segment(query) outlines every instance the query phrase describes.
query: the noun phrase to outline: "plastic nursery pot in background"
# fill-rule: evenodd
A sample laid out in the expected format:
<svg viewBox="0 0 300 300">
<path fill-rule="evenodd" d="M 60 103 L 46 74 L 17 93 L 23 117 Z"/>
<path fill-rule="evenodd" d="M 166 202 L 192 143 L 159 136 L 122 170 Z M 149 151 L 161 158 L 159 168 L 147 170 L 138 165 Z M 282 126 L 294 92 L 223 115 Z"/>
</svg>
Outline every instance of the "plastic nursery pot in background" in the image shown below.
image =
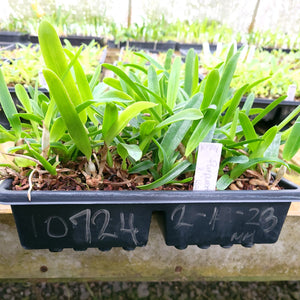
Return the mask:
<svg viewBox="0 0 300 300">
<path fill-rule="evenodd" d="M 27 33 L 19 32 L 1 31 L 0 32 L 0 43 L 4 42 L 5 43 L 28 43 L 29 41 L 29 34 Z"/>
<path fill-rule="evenodd" d="M 122 247 L 127 250 L 146 245 L 148 236 L 152 213 L 159 210 L 164 215 L 163 230 L 165 236 L 166 244 L 183 250 L 189 245 L 197 245 L 202 248 L 206 248 L 213 243 L 226 247 L 237 244 L 249 247 L 256 243 L 273 243 L 277 240 L 291 202 L 300 200 L 300 191 L 299 187 L 284 180 L 280 183 L 286 189 L 278 191 L 87 191 L 32 191 L 30 203 L 26 191 L 10 191 L 11 180 L 6 180 L 0 187 L 0 203 L 11 205 L 22 246 L 27 249 L 49 249 L 53 251 L 59 251 L 65 248 L 72 248 L 76 250 L 84 250 L 88 248 L 98 248 L 103 251 L 108 250 L 113 247 Z"/>
<path fill-rule="evenodd" d="M 284 100 L 286 101 L 283 101 L 279 104 L 271 111 L 260 121 L 256 124 L 256 127 L 259 131 L 264 132 L 274 125 L 278 124 L 284 120 L 293 110 L 299 106 L 300 102 L 298 101 L 290 101 Z M 275 100 L 270 99 L 256 98 L 253 103 L 253 107 L 256 108 L 265 108 Z M 240 101 L 240 106 L 243 106 L 245 102 L 246 98 L 245 97 Z M 295 117 L 287 126 L 291 126 L 293 121 L 297 118 Z"/>
<path fill-rule="evenodd" d="M 63 45 L 64 45 L 64 41 L 65 39 L 69 41 L 70 42 L 72 46 L 80 46 L 83 44 L 89 45 L 88 44 L 93 40 L 102 47 L 105 45 L 104 40 L 103 38 L 94 36 L 81 36 L 73 35 L 70 35 L 66 36 L 61 36 L 60 39 Z M 31 35 L 30 38 L 29 37 L 31 43 L 37 44 L 39 43 L 38 36 L 35 35 Z"/>
</svg>

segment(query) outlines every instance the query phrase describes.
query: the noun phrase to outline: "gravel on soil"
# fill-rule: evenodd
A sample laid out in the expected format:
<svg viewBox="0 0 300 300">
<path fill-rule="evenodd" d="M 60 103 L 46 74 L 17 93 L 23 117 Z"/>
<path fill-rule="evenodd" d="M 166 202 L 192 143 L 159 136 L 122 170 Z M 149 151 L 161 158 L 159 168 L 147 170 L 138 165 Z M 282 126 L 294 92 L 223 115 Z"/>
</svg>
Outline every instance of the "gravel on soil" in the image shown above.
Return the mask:
<svg viewBox="0 0 300 300">
<path fill-rule="evenodd" d="M 0 282 L 0 299 L 7 300 L 18 300 L 16 299 L 29 300 L 33 299 L 40 300 L 48 299 L 59 300 L 67 300 L 71 299 L 80 300 L 108 299 L 117 300 L 144 299 L 152 300 L 157 299 L 170 300 L 177 299 L 181 300 L 200 299 L 213 299 L 248 300 L 253 299 L 257 300 L 261 299 L 265 300 L 272 299 L 277 300 L 300 299 L 300 282 L 296 281 L 270 282 L 207 282 L 204 281 L 200 282 L 98 282 L 68 282 L 60 283 L 38 282 Z"/>
</svg>

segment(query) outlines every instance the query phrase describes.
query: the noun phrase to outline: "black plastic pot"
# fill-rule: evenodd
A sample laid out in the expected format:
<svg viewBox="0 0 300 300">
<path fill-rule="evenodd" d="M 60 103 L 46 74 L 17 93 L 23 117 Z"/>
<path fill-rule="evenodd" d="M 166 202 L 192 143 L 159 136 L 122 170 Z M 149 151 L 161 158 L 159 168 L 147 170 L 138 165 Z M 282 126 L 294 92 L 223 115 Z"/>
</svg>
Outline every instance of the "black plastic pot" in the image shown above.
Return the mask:
<svg viewBox="0 0 300 300">
<path fill-rule="evenodd" d="M 1 104 L 0 106 L 0 124 L 6 128 L 8 129 L 9 127 L 9 123 L 5 115 L 3 110 L 2 109 Z M 20 103 L 16 94 L 15 88 L 14 87 L 10 87 L 8 88 L 11 96 L 13 100 L 16 105 L 20 105 L 22 103 Z M 47 89 L 41 88 L 40 87 L 39 91 L 49 97 L 49 91 Z"/>
<path fill-rule="evenodd" d="M 300 190 L 298 186 L 284 180 L 280 183 L 286 190 L 272 191 L 68 191 L 33 191 L 29 203 L 26 191 L 10 191 L 11 180 L 6 180 L 0 186 L 0 204 L 11 204 L 21 243 L 25 249 L 49 249 L 53 251 L 59 251 L 65 248 L 73 248 L 77 250 L 84 250 L 91 247 L 95 247 L 101 250 L 108 250 L 113 247 L 122 247 L 129 250 L 146 245 L 152 212 L 160 211 L 164 216 L 163 227 L 166 243 L 182 250 L 189 245 L 197 245 L 202 248 L 206 248 L 212 244 L 218 244 L 224 247 L 228 247 L 234 244 L 239 244 L 249 247 L 256 243 L 273 243 L 277 241 L 291 201 L 300 201 Z"/>
<path fill-rule="evenodd" d="M 134 49 L 137 50 L 143 50 L 152 51 L 165 52 L 171 49 L 175 50 L 176 42 L 171 41 L 165 42 L 148 42 L 134 41 L 130 41 L 129 43 L 129 47 Z"/>
<path fill-rule="evenodd" d="M 260 121 L 257 123 L 257 127 L 258 127 L 264 131 L 275 125 L 279 124 L 282 121 L 296 108 L 300 105 L 300 101 L 283 101 L 278 105 Z M 254 100 L 253 107 L 256 108 L 265 108 L 275 100 L 269 99 L 257 98 Z M 247 98 L 243 97 L 240 103 L 240 106 L 243 106 L 244 103 L 246 99 Z M 288 126 L 292 125 L 293 119 Z"/>
<path fill-rule="evenodd" d="M 93 40 L 97 43 L 102 47 L 104 46 L 104 39 L 100 37 L 90 36 L 81 36 L 73 35 L 69 35 L 64 37 L 59 37 L 63 45 L 66 38 L 73 46 L 79 46 L 83 44 L 85 44 L 87 45 Z M 31 35 L 30 38 L 30 42 L 35 44 L 39 43 L 38 38 L 38 36 Z"/>
<path fill-rule="evenodd" d="M 262 47 L 262 50 L 265 51 L 269 52 L 276 51 L 281 51 L 285 53 L 289 53 L 293 51 L 299 51 L 296 49 L 280 48 L 266 47 Z"/>
<path fill-rule="evenodd" d="M 29 34 L 27 33 L 19 32 L 1 31 L 0 32 L 0 42 L 11 43 L 28 43 L 29 41 Z"/>
<path fill-rule="evenodd" d="M 192 43 L 178 43 L 177 45 L 177 49 L 175 49 L 183 53 L 187 52 L 185 53 L 187 53 L 188 50 L 192 48 L 197 52 L 199 52 L 203 50 L 203 46 L 202 44 Z"/>
<path fill-rule="evenodd" d="M 126 47 L 126 42 L 119 42 L 119 43 L 114 40 L 108 40 L 107 43 L 108 48 L 116 49 L 120 49 L 121 48 Z"/>
</svg>

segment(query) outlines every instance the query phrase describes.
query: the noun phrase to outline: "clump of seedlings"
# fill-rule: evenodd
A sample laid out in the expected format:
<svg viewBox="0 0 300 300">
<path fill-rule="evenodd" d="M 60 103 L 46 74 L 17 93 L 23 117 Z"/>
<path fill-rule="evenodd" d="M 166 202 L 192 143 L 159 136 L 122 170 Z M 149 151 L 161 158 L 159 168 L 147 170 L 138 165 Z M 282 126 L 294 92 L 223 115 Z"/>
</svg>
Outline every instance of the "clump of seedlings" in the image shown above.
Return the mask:
<svg viewBox="0 0 300 300">
<path fill-rule="evenodd" d="M 11 128 L 7 129 L 0 127 L 0 143 L 10 142 L 10 148 L 1 151 L 1 178 L 13 178 L 13 189 L 28 189 L 80 190 L 87 189 L 192 189 L 192 185 L 199 142 L 217 142 L 223 145 L 222 158 L 217 189 L 247 189 L 251 186 L 255 188 L 272 189 L 276 186 L 276 180 L 270 179 L 270 172 L 279 167 L 280 178 L 285 168 L 300 171 L 298 167 L 288 162 L 296 153 L 300 146 L 299 117 L 291 129 L 282 130 L 299 113 L 300 107 L 278 125 L 267 130 L 262 136 L 256 133 L 255 124 L 284 99 L 280 98 L 264 109 L 252 108 L 254 96 L 250 93 L 243 107 L 239 107 L 240 99 L 262 80 L 247 84 L 233 92 L 230 86 L 236 67 L 240 52 L 234 53 L 234 47 L 230 48 L 225 61 L 212 70 L 200 84 L 198 80 L 199 57 L 192 50 L 188 51 L 185 64 L 169 50 L 163 65 L 144 53 L 135 53 L 142 58 L 140 64 L 128 64 L 121 68 L 110 64 L 102 64 L 102 68 L 110 69 L 116 76 L 99 83 L 100 65 L 91 79 L 87 77 L 78 59 L 82 48 L 75 52 L 62 48 L 58 35 L 50 24 L 44 20 L 39 27 L 39 41 L 45 65 L 43 73 L 49 89 L 50 98 L 37 90 L 30 96 L 21 84 L 15 87 L 21 106 L 21 110 L 14 105 L 0 69 L 0 101 Z M 281 144 L 285 144 L 282 160 L 278 157 Z"/>
</svg>

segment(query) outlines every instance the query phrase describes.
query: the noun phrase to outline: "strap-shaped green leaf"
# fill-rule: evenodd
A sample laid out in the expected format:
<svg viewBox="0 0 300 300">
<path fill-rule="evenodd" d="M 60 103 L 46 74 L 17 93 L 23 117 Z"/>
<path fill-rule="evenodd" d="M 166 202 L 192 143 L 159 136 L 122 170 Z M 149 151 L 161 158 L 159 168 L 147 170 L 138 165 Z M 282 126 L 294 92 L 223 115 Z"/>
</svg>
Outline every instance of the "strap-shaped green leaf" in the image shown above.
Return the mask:
<svg viewBox="0 0 300 300">
<path fill-rule="evenodd" d="M 247 141 L 248 140 L 257 139 L 258 137 L 252 124 L 249 118 L 244 112 L 240 112 L 239 115 L 240 124 L 241 124 L 243 131 L 243 133 Z M 252 143 L 248 145 L 249 149 L 253 152 L 258 148 L 256 147 L 260 144 L 257 142 L 256 143 Z"/>
<path fill-rule="evenodd" d="M 203 100 L 201 106 L 201 110 L 207 109 L 206 108 L 210 105 L 217 88 L 220 80 L 219 71 L 216 69 L 215 69 L 211 71 L 207 77 L 205 87 Z"/>
<path fill-rule="evenodd" d="M 203 116 L 202 112 L 198 109 L 192 108 L 188 108 L 186 109 L 181 111 L 169 117 L 157 125 L 156 129 L 160 129 L 164 127 L 173 123 L 184 120 L 198 120 L 204 117 Z"/>
<path fill-rule="evenodd" d="M 266 157 L 262 158 L 254 158 L 249 160 L 248 162 L 237 165 L 231 172 L 230 176 L 232 179 L 236 179 L 248 169 L 262 163 L 280 164 L 286 166 L 288 169 L 289 167 L 287 163 L 286 163 L 282 160 L 278 158 L 271 158 Z"/>
<path fill-rule="evenodd" d="M 117 106 L 113 103 L 107 103 L 105 107 L 105 109 L 103 119 L 102 130 L 103 138 L 105 139 L 107 138 L 107 134 L 109 130 L 116 121 L 117 121 L 118 117 L 118 110 Z"/>
<path fill-rule="evenodd" d="M 131 144 L 119 143 L 117 146 L 117 150 L 122 159 L 124 160 L 129 156 L 136 161 L 140 160 L 142 156 L 142 152 L 138 145 Z"/>
<path fill-rule="evenodd" d="M 140 173 L 146 171 L 150 169 L 154 166 L 154 164 L 153 162 L 149 160 L 145 160 L 138 163 L 129 169 L 128 172 L 129 174 L 133 174 Z"/>
<path fill-rule="evenodd" d="M 33 112 L 32 109 L 29 97 L 27 93 L 25 88 L 20 84 L 16 84 L 15 88 L 16 94 L 19 100 L 23 106 L 27 113 L 31 113 Z"/>
<path fill-rule="evenodd" d="M 176 178 L 186 170 L 191 164 L 191 163 L 186 160 L 184 160 L 171 169 L 170 171 L 163 176 L 157 180 L 151 183 L 146 185 L 139 186 L 137 187 L 144 190 L 149 189 L 154 189 L 158 187 L 168 183 Z"/>
<path fill-rule="evenodd" d="M 218 180 L 216 184 L 216 189 L 219 190 L 225 190 L 234 180 L 231 178 L 230 178 L 228 174 L 224 174 L 226 175 L 221 176 Z"/>
<path fill-rule="evenodd" d="M 186 56 L 185 65 L 185 69 L 184 88 L 185 92 L 190 96 L 192 95 L 193 82 L 194 74 L 194 68 L 195 54 L 194 49 L 190 48 Z M 197 79 L 198 81 L 198 78 Z"/>
<path fill-rule="evenodd" d="M 135 117 L 142 111 L 153 107 L 157 105 L 156 104 L 149 102 L 144 101 L 141 101 L 134 103 L 129 106 L 123 111 L 120 114 L 116 122 L 112 125 L 107 133 L 105 140 L 106 145 L 110 145 L 113 140 L 128 124 L 131 119 Z"/>
<path fill-rule="evenodd" d="M 64 85 L 57 75 L 52 71 L 47 69 L 42 71 L 49 87 L 50 92 L 55 101 L 61 115 L 74 142 L 80 151 L 89 159 L 91 155 L 91 147 L 90 143 L 86 129 L 80 119 L 73 104 L 70 99 Z"/>
<path fill-rule="evenodd" d="M 63 81 L 66 87 L 71 100 L 75 106 L 79 105 L 82 102 L 81 97 L 71 73 L 66 71 L 68 68 L 68 62 L 65 55 L 64 51 L 59 38 L 54 28 L 50 23 L 46 21 L 42 21 L 39 26 L 38 33 L 39 42 L 42 54 L 46 65 L 48 69 L 52 70 L 61 80 L 64 75 Z"/>
<path fill-rule="evenodd" d="M 179 122 L 175 123 L 174 123 L 169 127 L 163 138 L 162 145 L 166 151 L 169 158 L 175 150 L 182 141 L 190 128 L 192 124 L 192 121 L 187 120 Z M 184 108 L 184 109 L 193 108 L 199 108 L 201 104 L 201 102 L 203 98 L 203 94 L 201 93 L 197 93 L 187 102 Z"/>
<path fill-rule="evenodd" d="M 50 134 L 50 143 L 59 141 L 64 134 L 66 130 L 67 129 L 64 120 L 61 118 L 63 117 L 60 117 L 56 119 L 51 127 Z"/>
<path fill-rule="evenodd" d="M 222 111 L 222 109 L 228 95 L 229 87 L 235 71 L 239 56 L 239 51 L 233 55 L 225 66 L 218 86 L 214 94 L 211 104 L 216 105 L 217 109 L 215 110 L 208 110 L 205 114 L 203 119 L 199 121 L 199 122 L 191 136 L 187 144 L 185 155 L 189 156 L 192 152 L 207 135 L 215 125 Z"/>
<path fill-rule="evenodd" d="M 130 79 L 128 75 L 119 68 L 115 66 L 108 64 L 104 63 L 106 64 L 101 65 L 107 69 L 112 71 L 122 79 L 139 97 L 141 101 L 142 100 L 144 99 L 144 95 L 143 94 L 133 81 Z"/>
<path fill-rule="evenodd" d="M 10 124 L 10 125 L 15 132 L 15 133 L 18 139 L 19 138 L 21 134 L 21 124 L 19 116 L 14 115 L 18 113 L 12 98 L 6 85 L 4 77 L 1 68 L 0 69 L 0 103 L 5 114 Z"/>
<path fill-rule="evenodd" d="M 300 147 L 300 115 L 293 126 L 289 136 L 284 146 L 283 155 L 283 159 L 287 160 L 291 160 L 295 154 L 299 151 Z"/>
<path fill-rule="evenodd" d="M 82 67 L 79 62 L 78 59 L 76 59 L 73 66 L 75 72 L 76 82 L 83 102 L 93 99 L 93 95 L 89 85 L 89 83 L 85 74 Z M 96 125 L 98 122 L 94 115 L 93 111 L 89 108 L 87 108 L 87 113 L 91 121 Z M 71 60 L 75 59 L 75 56 L 72 52 L 66 49 L 65 48 L 65 52 Z"/>
<path fill-rule="evenodd" d="M 269 129 L 269 131 L 268 129 L 262 137 L 262 141 L 260 142 L 255 150 L 250 156 L 251 158 L 262 157 L 263 157 L 266 150 L 267 150 L 274 140 L 278 132 L 278 130 L 277 126 L 274 126 Z"/>
<path fill-rule="evenodd" d="M 237 108 L 244 93 L 248 86 L 248 83 L 237 90 L 234 95 L 230 102 L 230 104 L 227 109 L 223 118 L 222 119 L 222 124 L 223 126 L 227 123 L 231 121 L 232 121 L 234 115 Z"/>
<path fill-rule="evenodd" d="M 273 101 L 258 115 L 252 120 L 252 124 L 253 126 L 255 125 L 262 119 L 272 110 L 279 105 L 282 101 L 286 99 L 286 95 L 284 95 Z M 278 126 L 280 131 L 281 127 Z"/>
<path fill-rule="evenodd" d="M 172 109 L 174 108 L 176 101 L 178 91 L 179 87 L 180 78 L 181 60 L 181 58 L 180 57 L 176 57 L 171 68 L 171 70 L 168 84 L 167 95 L 167 105 Z"/>
</svg>

